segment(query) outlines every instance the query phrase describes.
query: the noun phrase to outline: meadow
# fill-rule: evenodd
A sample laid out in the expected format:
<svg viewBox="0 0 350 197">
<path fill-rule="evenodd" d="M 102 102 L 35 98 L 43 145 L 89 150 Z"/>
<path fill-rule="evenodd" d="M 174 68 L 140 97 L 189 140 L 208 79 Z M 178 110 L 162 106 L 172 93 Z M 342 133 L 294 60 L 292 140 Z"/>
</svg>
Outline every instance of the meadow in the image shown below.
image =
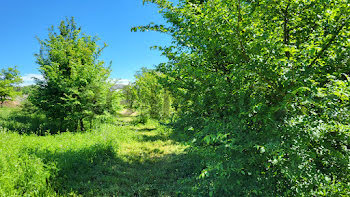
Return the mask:
<svg viewBox="0 0 350 197">
<path fill-rule="evenodd" d="M 134 123 L 135 117 L 120 114 L 97 126 L 93 130 L 84 132 L 64 132 L 53 135 L 48 133 L 39 135 L 27 130 L 35 128 L 28 122 L 31 118 L 33 124 L 37 124 L 39 117 L 35 115 L 22 113 L 19 108 L 5 108 L 0 108 L 0 122 L 2 126 L 0 132 L 0 191 L 0 196 L 171 196 L 178 195 L 191 189 L 191 185 L 183 184 L 183 180 L 191 176 L 196 165 L 195 156 L 187 153 L 185 144 L 177 141 L 173 135 L 172 130 L 157 122 L 151 121 L 143 125 Z M 27 125 L 20 121 L 26 120 Z M 17 132 L 14 128 L 22 131 Z"/>
</svg>

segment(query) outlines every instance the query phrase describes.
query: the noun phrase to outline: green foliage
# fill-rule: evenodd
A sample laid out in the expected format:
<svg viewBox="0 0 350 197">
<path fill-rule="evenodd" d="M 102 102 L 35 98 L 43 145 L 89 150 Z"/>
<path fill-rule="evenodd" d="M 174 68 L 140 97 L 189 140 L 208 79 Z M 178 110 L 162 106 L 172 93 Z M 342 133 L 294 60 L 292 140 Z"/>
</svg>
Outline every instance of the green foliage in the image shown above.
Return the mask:
<svg viewBox="0 0 350 197">
<path fill-rule="evenodd" d="M 129 109 L 135 109 L 136 107 L 136 103 L 137 95 L 136 88 L 134 88 L 134 85 L 126 85 L 122 90 L 122 92 L 124 100 L 124 105 Z"/>
<path fill-rule="evenodd" d="M 15 141 L 13 135 L 6 134 L 3 128 L 0 128 L 0 168 L 1 172 L 0 177 L 0 196 L 43 196 L 50 195 L 51 190 L 46 181 L 50 178 L 50 170 L 54 168 L 54 166 L 46 165 L 43 160 L 28 153 L 25 146 L 21 143 L 24 138 L 17 136 Z"/>
<path fill-rule="evenodd" d="M 160 82 L 169 89 L 181 114 L 176 126 L 192 138 L 193 149 L 207 156 L 202 162 L 205 167 L 199 176 L 195 194 L 214 196 L 229 196 L 233 194 L 240 196 L 312 196 L 349 195 L 349 186 L 350 168 L 349 134 L 348 97 L 349 85 L 348 81 L 350 57 L 350 12 L 348 2 L 340 0 L 332 1 L 280 1 L 264 0 L 260 1 L 226 0 L 196 1 L 180 0 L 177 6 L 166 0 L 149 0 L 159 6 L 160 12 L 170 25 L 151 25 L 133 28 L 133 30 L 154 30 L 172 35 L 174 46 L 160 48 L 170 61 L 157 67 L 166 76 Z"/>
<path fill-rule="evenodd" d="M 40 71 L 44 79 L 37 81 L 37 88 L 29 98 L 31 102 L 47 115 L 46 116 L 54 121 L 59 120 L 62 126 L 59 130 L 64 131 L 68 129 L 72 131 L 78 129 L 85 130 L 84 120 L 92 121 L 96 115 L 104 114 L 107 111 L 114 111 L 114 105 L 115 94 L 110 91 L 111 84 L 107 81 L 111 70 L 104 66 L 104 62 L 97 59 L 104 48 L 99 48 L 97 44 L 98 39 L 80 33 L 81 31 L 72 18 L 71 20 L 62 21 L 58 28 L 58 32 L 55 32 L 53 26 L 49 33 L 49 38 L 45 40 L 39 40 L 41 47 L 40 53 L 36 54 L 37 62 L 40 66 Z"/>
<path fill-rule="evenodd" d="M 1 107 L 5 101 L 8 100 L 14 99 L 16 95 L 20 94 L 19 93 L 16 89 L 16 86 L 20 84 L 22 81 L 21 77 L 19 75 L 19 71 L 15 68 L 10 67 L 7 69 L 1 69 L 0 76 L 0 101 Z"/>
<path fill-rule="evenodd" d="M 20 91 L 23 93 L 21 94 L 28 95 L 35 89 L 35 85 L 28 85 L 26 86 L 20 87 Z"/>
<path fill-rule="evenodd" d="M 0 127 L 2 127 L 20 134 L 33 134 L 41 136 L 47 135 L 48 133 L 53 134 L 57 134 L 62 126 L 60 121 L 54 121 L 50 120 L 34 106 L 28 101 L 24 101 L 20 108 L 5 108 L 0 115 Z"/>
<path fill-rule="evenodd" d="M 124 98 L 127 102 L 128 107 L 134 108 L 139 110 L 140 114 L 139 121 L 145 123 L 150 118 L 154 119 L 163 120 L 170 118 L 172 111 L 171 103 L 172 105 L 171 95 L 162 85 L 159 81 L 163 76 L 159 73 L 152 70 L 148 70 L 144 68 L 142 71 L 135 76 L 136 82 L 128 86 L 124 90 Z"/>
</svg>

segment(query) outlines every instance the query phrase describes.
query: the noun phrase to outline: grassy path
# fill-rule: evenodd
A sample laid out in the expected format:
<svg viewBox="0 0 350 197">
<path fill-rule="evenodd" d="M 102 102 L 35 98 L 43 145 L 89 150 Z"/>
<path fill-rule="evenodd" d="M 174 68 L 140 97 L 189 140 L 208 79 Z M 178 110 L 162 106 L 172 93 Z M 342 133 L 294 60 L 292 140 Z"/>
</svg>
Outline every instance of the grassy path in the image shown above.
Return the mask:
<svg viewBox="0 0 350 197">
<path fill-rule="evenodd" d="M 175 196 L 185 187 L 181 180 L 191 175 L 195 160 L 186 153 L 186 146 L 171 139 L 171 131 L 155 122 L 151 122 L 145 125 L 134 125 L 130 123 L 133 117 L 124 116 L 93 131 L 84 133 L 63 133 L 55 135 L 38 136 L 34 135 L 22 135 L 0 131 L 0 166 L 4 172 L 0 179 L 0 196 L 5 195 L 20 196 L 26 194 L 58 196 Z M 0 120 L 4 121 L 7 117 L 1 116 Z M 23 175 L 23 171 L 28 171 L 28 175 Z M 11 162 L 2 162 L 7 160 Z"/>
<path fill-rule="evenodd" d="M 174 196 L 181 185 L 177 182 L 191 173 L 191 158 L 189 158 L 185 151 L 185 146 L 170 139 L 170 131 L 164 127 L 159 126 L 157 123 L 149 123 L 145 125 L 141 125 L 133 126 L 126 123 L 124 137 L 120 136 L 120 144 L 117 155 L 122 159 L 125 165 L 116 170 L 123 173 L 123 175 L 118 177 L 126 180 L 121 185 L 126 185 L 121 189 L 126 190 L 125 194 L 129 193 L 129 194 L 133 193 L 134 196 Z"/>
</svg>

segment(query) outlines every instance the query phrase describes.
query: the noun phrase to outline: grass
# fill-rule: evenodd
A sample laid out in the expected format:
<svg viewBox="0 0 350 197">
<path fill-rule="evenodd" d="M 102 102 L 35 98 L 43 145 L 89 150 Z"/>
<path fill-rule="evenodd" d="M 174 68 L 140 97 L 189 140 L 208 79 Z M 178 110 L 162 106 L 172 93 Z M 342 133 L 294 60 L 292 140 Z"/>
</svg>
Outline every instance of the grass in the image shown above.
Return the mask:
<svg viewBox="0 0 350 197">
<path fill-rule="evenodd" d="M 136 125 L 130 124 L 135 117 L 121 115 L 109 123 L 101 125 L 92 131 L 75 133 L 67 132 L 54 135 L 48 135 L 40 136 L 32 134 L 20 134 L 1 125 L 8 117 L 12 117 L 9 121 L 15 121 L 14 114 L 19 113 L 18 109 L 2 108 L 0 112 L 0 172 L 0 196 L 174 196 L 183 194 L 182 192 L 192 188 L 182 182 L 193 175 L 193 171 L 197 166 L 195 156 L 186 152 L 187 146 L 172 139 L 172 130 L 151 121 L 144 125 Z"/>
</svg>

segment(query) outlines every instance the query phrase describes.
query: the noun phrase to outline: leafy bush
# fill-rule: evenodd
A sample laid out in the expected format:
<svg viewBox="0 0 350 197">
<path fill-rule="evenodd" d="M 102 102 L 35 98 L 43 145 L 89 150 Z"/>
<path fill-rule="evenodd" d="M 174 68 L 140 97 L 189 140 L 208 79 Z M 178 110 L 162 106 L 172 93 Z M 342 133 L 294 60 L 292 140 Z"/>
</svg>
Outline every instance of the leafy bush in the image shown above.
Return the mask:
<svg viewBox="0 0 350 197">
<path fill-rule="evenodd" d="M 149 120 L 150 118 L 148 114 L 141 114 L 137 116 L 136 119 L 135 119 L 131 122 L 133 125 L 142 124 L 146 124 Z"/>
</svg>

